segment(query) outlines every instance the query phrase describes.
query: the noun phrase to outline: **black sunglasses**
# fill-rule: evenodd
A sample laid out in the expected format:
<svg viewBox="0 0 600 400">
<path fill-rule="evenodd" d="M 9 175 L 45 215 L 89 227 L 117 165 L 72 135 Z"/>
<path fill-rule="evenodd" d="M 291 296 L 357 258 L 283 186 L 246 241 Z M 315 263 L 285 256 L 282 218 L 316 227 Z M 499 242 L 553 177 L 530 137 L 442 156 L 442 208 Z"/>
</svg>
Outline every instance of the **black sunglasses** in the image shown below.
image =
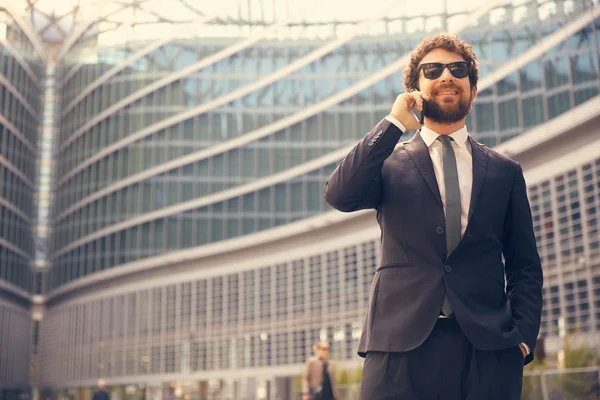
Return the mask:
<svg viewBox="0 0 600 400">
<path fill-rule="evenodd" d="M 455 62 L 447 64 L 439 63 L 424 63 L 419 66 L 419 71 L 422 70 L 425 77 L 426 78 L 431 80 L 439 78 L 442 74 L 445 68 L 448 68 L 451 73 L 455 78 L 460 79 L 467 77 L 469 75 L 471 68 L 471 63 L 466 61 L 462 61 L 460 62 Z"/>
</svg>

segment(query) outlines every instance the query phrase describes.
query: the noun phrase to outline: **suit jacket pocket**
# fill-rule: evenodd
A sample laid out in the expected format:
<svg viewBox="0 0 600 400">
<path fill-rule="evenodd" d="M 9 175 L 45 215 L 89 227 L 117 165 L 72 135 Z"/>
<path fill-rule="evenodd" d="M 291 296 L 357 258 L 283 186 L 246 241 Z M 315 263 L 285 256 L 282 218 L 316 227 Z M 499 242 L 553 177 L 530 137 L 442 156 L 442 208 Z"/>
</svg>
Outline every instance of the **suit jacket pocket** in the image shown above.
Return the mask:
<svg viewBox="0 0 600 400">
<path fill-rule="evenodd" d="M 389 262 L 382 265 L 377 268 L 377 271 L 380 271 L 384 269 L 394 268 L 398 268 L 411 267 L 413 264 L 409 262 L 395 262 L 391 261 L 393 262 Z"/>
<path fill-rule="evenodd" d="M 423 312 L 427 313 L 441 305 L 443 299 L 444 289 L 443 276 L 437 269 L 423 267 L 412 264 L 395 264 L 381 267 L 377 273 L 379 277 L 378 291 L 373 306 L 374 320 L 389 324 L 390 322 L 409 315 L 419 315 Z"/>
</svg>

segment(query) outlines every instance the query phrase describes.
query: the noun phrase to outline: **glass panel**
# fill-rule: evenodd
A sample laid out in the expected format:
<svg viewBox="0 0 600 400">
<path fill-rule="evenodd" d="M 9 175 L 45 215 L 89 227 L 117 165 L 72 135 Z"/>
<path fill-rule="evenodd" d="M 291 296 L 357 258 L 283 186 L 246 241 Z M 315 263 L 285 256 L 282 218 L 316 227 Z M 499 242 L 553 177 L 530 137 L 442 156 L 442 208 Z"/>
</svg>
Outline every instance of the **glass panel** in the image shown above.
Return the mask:
<svg viewBox="0 0 600 400">
<path fill-rule="evenodd" d="M 182 201 L 187 201 L 192 199 L 193 197 L 193 184 L 190 182 L 184 182 L 182 185 Z"/>
<path fill-rule="evenodd" d="M 494 114 L 494 103 L 479 103 L 475 102 L 477 132 L 495 131 Z"/>
<path fill-rule="evenodd" d="M 590 24 L 584 28 L 574 35 L 569 38 L 568 43 L 569 48 L 570 52 L 574 52 L 586 48 L 591 48 L 594 46 L 593 31 L 593 26 Z"/>
<path fill-rule="evenodd" d="M 525 27 L 517 29 L 516 36 L 516 41 L 517 53 L 520 54 L 524 53 L 525 51 L 534 46 L 537 42 L 537 30 L 535 26 L 530 27 Z"/>
<path fill-rule="evenodd" d="M 510 31 L 501 31 L 493 33 L 492 45 L 493 59 L 496 65 L 500 65 L 508 61 L 513 55 L 513 39 Z"/>
<path fill-rule="evenodd" d="M 587 53 L 571 56 L 571 66 L 573 77 L 573 83 L 576 84 L 584 82 L 593 81 L 597 81 L 598 71 L 598 60 L 594 53 L 591 52 Z"/>
<path fill-rule="evenodd" d="M 282 184 L 278 184 L 280 185 L 275 186 L 275 211 L 278 212 L 285 213 L 287 208 L 287 200 L 286 185 Z"/>
<path fill-rule="evenodd" d="M 264 147 L 258 149 L 258 177 L 264 177 L 269 175 L 271 171 L 270 163 L 270 157 L 271 151 L 267 148 L 269 140 L 262 140 L 261 143 Z"/>
<path fill-rule="evenodd" d="M 138 226 L 135 226 L 129 229 L 130 239 L 128 243 L 128 247 L 126 249 L 128 252 L 128 260 L 130 261 L 134 261 L 139 258 L 138 257 L 139 252 L 138 235 Z"/>
<path fill-rule="evenodd" d="M 271 193 L 270 188 L 266 188 L 259 191 L 259 212 L 264 213 L 269 213 L 271 210 Z"/>
<path fill-rule="evenodd" d="M 323 185 L 319 182 L 309 182 L 307 185 L 307 196 L 308 210 L 314 212 L 319 210 L 324 203 L 321 201 L 323 196 L 322 195 Z"/>
<path fill-rule="evenodd" d="M 568 62 L 566 56 L 561 56 L 553 60 L 549 60 L 545 62 L 545 70 L 546 76 L 547 88 L 550 89 L 564 85 L 568 83 Z"/>
<path fill-rule="evenodd" d="M 360 111 L 356 113 L 357 129 L 357 133 L 359 137 L 364 135 L 372 129 L 375 124 L 372 117 L 373 117 L 372 113 L 367 111 L 363 112 L 364 111 Z M 352 138 L 355 140 L 358 138 Z"/>
<path fill-rule="evenodd" d="M 163 218 L 158 220 L 154 221 L 154 236 L 153 251 L 156 253 L 160 253 L 163 251 L 164 239 L 164 222 Z"/>
<path fill-rule="evenodd" d="M 339 124 L 338 122 L 339 130 L 339 136 L 342 140 L 346 139 L 350 139 L 355 140 L 357 137 L 355 133 L 356 128 L 356 124 L 354 122 L 354 113 L 350 112 L 338 112 Z M 361 132 L 360 136 L 365 134 L 368 132 Z"/>
<path fill-rule="evenodd" d="M 246 148 L 241 148 L 241 152 L 243 161 L 243 176 L 248 177 L 255 177 L 255 162 L 254 158 L 255 150 L 252 148 Z"/>
<path fill-rule="evenodd" d="M 331 141 L 336 139 L 335 120 L 335 115 L 330 112 L 325 112 L 322 114 L 323 134 L 323 142 Z"/>
<path fill-rule="evenodd" d="M 523 100 L 523 113 L 524 127 L 526 128 L 534 126 L 541 124 L 544 120 L 544 104 L 542 95 L 539 95 L 524 99 Z"/>
<path fill-rule="evenodd" d="M 208 242 L 209 229 L 208 222 L 206 214 L 206 209 L 202 208 L 197 211 L 196 220 L 196 245 L 200 245 L 204 244 Z"/>
<path fill-rule="evenodd" d="M 542 76 L 541 63 L 538 59 L 528 64 L 519 71 L 520 77 L 521 92 L 526 92 L 534 89 L 542 87 Z"/>
<path fill-rule="evenodd" d="M 227 153 L 228 166 L 227 167 L 227 176 L 231 178 L 238 178 L 240 175 L 239 167 L 240 168 L 239 162 L 240 152 L 237 148 Z"/>
<path fill-rule="evenodd" d="M 167 244 L 168 250 L 177 250 L 179 247 L 178 243 L 180 235 L 178 226 L 178 222 L 179 222 L 177 217 L 169 217 L 168 220 Z"/>
<path fill-rule="evenodd" d="M 223 239 L 223 221 L 222 202 L 211 206 L 212 210 L 211 217 L 211 241 L 218 241 Z"/>
<path fill-rule="evenodd" d="M 295 182 L 291 184 L 291 210 L 292 214 L 295 214 L 304 211 L 303 201 L 303 197 L 302 182 Z"/>
<path fill-rule="evenodd" d="M 147 181 L 142 183 L 142 187 L 143 197 L 142 199 L 143 203 L 142 211 L 145 212 L 150 211 L 152 202 L 151 191 L 152 186 L 151 182 Z M 125 198 L 125 196 L 122 197 Z"/>
<path fill-rule="evenodd" d="M 582 103 L 595 96 L 597 96 L 599 92 L 598 87 L 591 87 L 593 88 L 589 88 L 581 90 L 575 92 L 574 96 L 575 104 L 576 106 Z"/>
<path fill-rule="evenodd" d="M 193 246 L 193 225 L 192 212 L 186 212 L 181 215 L 181 244 L 182 248 L 187 248 Z"/>
<path fill-rule="evenodd" d="M 227 203 L 227 211 L 226 215 L 227 221 L 227 237 L 232 238 L 230 237 L 235 237 L 239 235 L 238 223 L 239 219 L 239 198 L 230 199 Z"/>
<path fill-rule="evenodd" d="M 570 102 L 569 96 L 569 92 L 564 92 L 548 97 L 548 110 L 550 119 L 555 117 L 567 111 L 571 107 Z"/>
<path fill-rule="evenodd" d="M 508 93 L 512 93 L 516 92 L 517 88 L 517 73 L 513 73 L 497 83 L 497 92 L 498 96 L 500 96 Z"/>
<path fill-rule="evenodd" d="M 141 230 L 141 246 L 142 254 L 147 255 L 149 251 L 150 245 L 150 223 L 147 223 L 142 225 Z"/>
<path fill-rule="evenodd" d="M 518 107 L 517 99 L 513 99 L 506 101 L 499 103 L 499 113 L 500 131 L 508 130 L 510 128 L 514 128 L 519 126 Z"/>
</svg>

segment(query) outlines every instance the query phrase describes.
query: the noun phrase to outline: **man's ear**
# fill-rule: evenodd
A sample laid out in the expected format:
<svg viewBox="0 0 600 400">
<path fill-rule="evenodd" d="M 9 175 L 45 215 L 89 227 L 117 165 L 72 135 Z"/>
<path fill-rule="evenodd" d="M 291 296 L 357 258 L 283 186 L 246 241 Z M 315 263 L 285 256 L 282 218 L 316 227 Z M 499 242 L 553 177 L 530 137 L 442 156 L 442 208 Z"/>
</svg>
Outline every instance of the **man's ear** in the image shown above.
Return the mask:
<svg viewBox="0 0 600 400">
<path fill-rule="evenodd" d="M 472 86 L 471 89 L 471 98 L 472 100 L 470 101 L 474 101 L 476 99 L 477 95 L 477 88 L 476 86 Z"/>
</svg>

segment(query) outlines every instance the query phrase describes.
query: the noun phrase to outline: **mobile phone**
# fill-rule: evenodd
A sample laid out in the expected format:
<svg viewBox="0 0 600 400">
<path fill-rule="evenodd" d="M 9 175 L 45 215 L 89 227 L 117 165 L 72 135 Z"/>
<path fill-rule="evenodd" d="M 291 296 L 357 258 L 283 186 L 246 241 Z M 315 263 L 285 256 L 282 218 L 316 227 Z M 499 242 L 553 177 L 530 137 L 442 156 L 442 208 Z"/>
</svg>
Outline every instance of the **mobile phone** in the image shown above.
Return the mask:
<svg viewBox="0 0 600 400">
<path fill-rule="evenodd" d="M 422 100 L 422 105 L 423 103 L 422 110 L 420 116 L 420 117 L 419 121 L 422 126 L 424 123 L 424 119 L 426 111 L 426 106 L 427 102 L 424 100 Z"/>
</svg>

